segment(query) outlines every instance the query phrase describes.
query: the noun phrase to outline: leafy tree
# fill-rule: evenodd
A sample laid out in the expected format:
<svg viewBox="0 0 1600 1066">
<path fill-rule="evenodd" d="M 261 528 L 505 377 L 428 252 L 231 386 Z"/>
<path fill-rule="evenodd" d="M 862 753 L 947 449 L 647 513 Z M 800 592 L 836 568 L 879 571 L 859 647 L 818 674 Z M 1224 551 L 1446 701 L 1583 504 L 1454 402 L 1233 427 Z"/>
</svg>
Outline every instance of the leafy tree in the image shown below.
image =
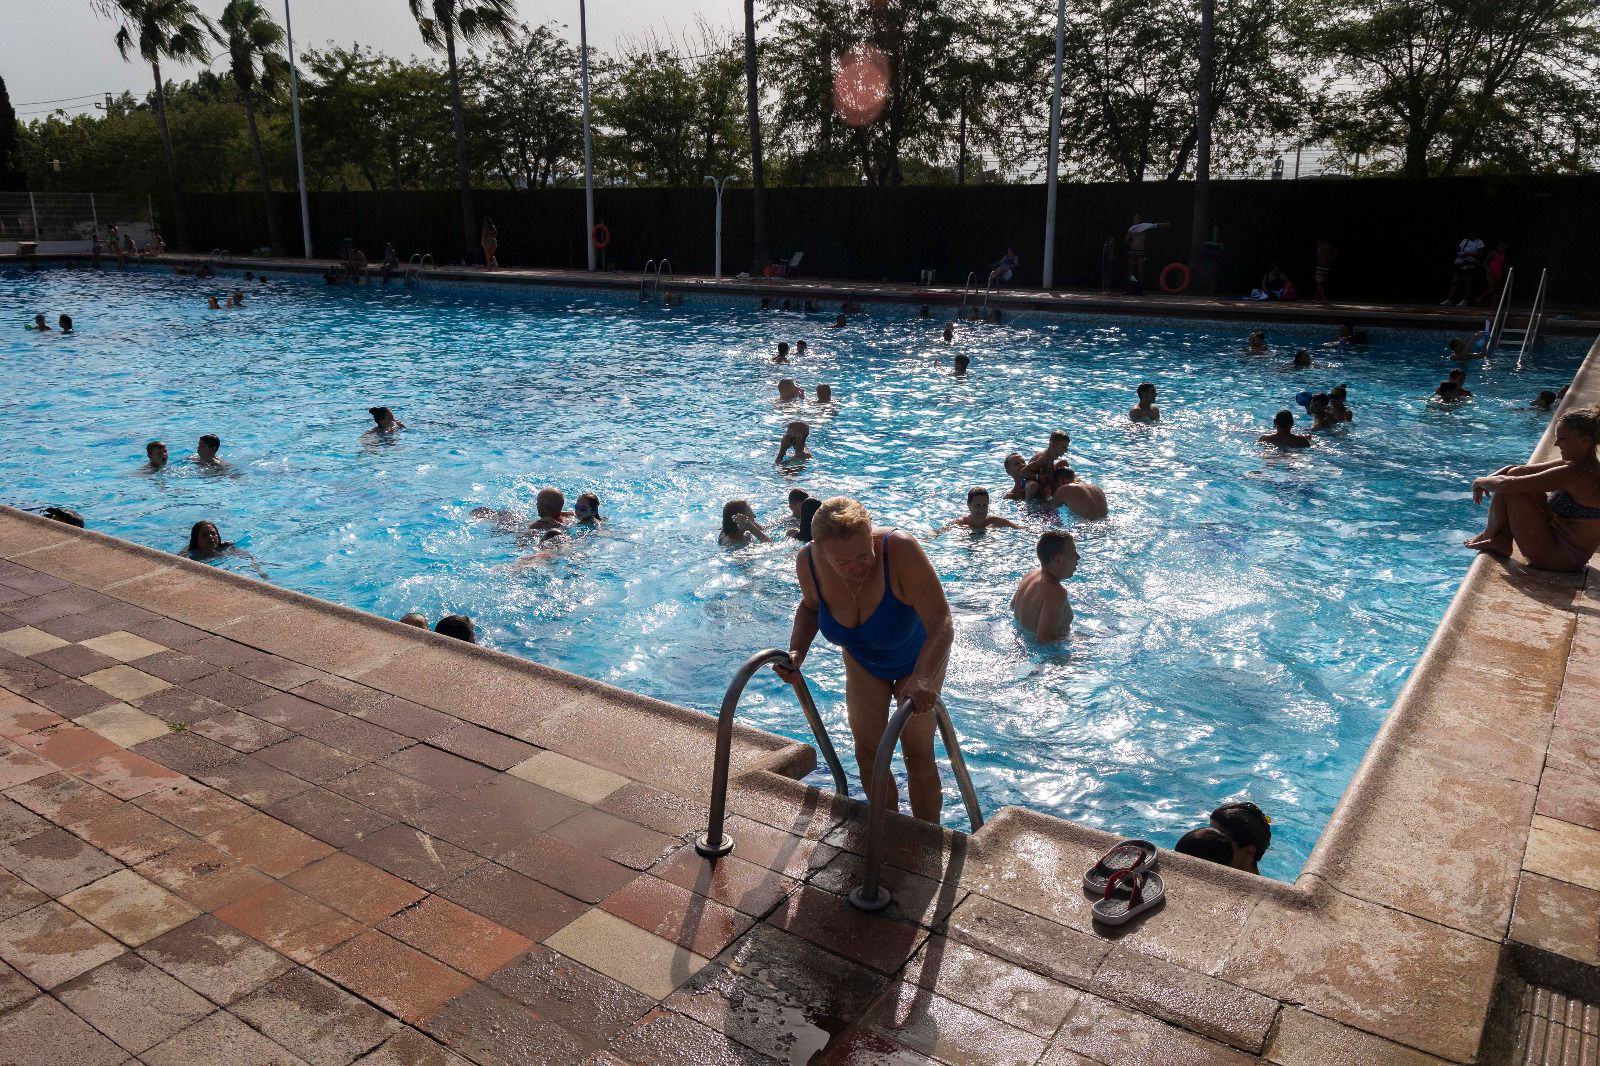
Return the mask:
<svg viewBox="0 0 1600 1066">
<path fill-rule="evenodd" d="M 98 11 L 122 23 L 114 40 L 125 61 L 135 49 L 143 60 L 150 63 L 155 87 L 154 103 L 169 178 L 178 246 L 188 246 L 187 224 L 166 108 L 165 88 L 161 72 L 162 58 L 181 63 L 194 61 L 209 62 L 208 43 L 219 40 L 216 28 L 198 9 L 192 0 L 93 0 Z"/>
<path fill-rule="evenodd" d="M 1536 148 L 1539 129 L 1588 126 L 1600 100 L 1600 37 L 1591 0 L 1531 0 L 1510 6 L 1483 0 L 1348 0 L 1336 10 L 1325 41 L 1339 72 L 1355 82 L 1355 91 L 1343 94 L 1329 125 L 1341 147 L 1395 152 L 1399 169 L 1408 176 L 1448 175 L 1504 155 L 1509 145 Z"/>
<path fill-rule="evenodd" d="M 732 37 L 720 36 L 703 25 L 698 43 L 690 47 L 676 46 L 651 36 L 622 54 L 605 72 L 597 109 L 602 123 L 610 132 L 602 146 L 603 155 L 622 178 L 633 183 L 684 187 L 698 185 L 704 175 L 723 176 L 737 169 L 745 151 L 741 82 L 745 65 Z"/>
<path fill-rule="evenodd" d="M 446 52 L 458 183 L 461 197 L 466 249 L 469 257 L 478 244 L 471 190 L 457 42 L 471 44 L 510 37 L 515 25 L 514 0 L 408 0 L 409 7 L 427 45 Z"/>
<path fill-rule="evenodd" d="M 301 98 L 309 182 L 316 188 L 362 186 L 373 189 L 445 187 L 451 181 L 449 107 L 450 89 L 446 71 L 427 63 L 402 63 L 359 45 L 305 53 Z"/>
<path fill-rule="evenodd" d="M 256 0 L 230 0 L 218 21 L 225 34 L 230 55 L 230 72 L 245 112 L 254 156 L 259 175 L 271 248 L 275 254 L 281 254 L 283 247 L 277 217 L 272 209 L 271 184 L 262 149 L 255 109 L 256 94 L 263 92 L 270 94 L 274 85 L 287 71 L 286 60 L 278 53 L 284 42 L 284 34 Z"/>
<path fill-rule="evenodd" d="M 22 168 L 20 149 L 18 143 L 18 122 L 4 80 L 0 77 L 0 192 L 26 190 L 26 174 Z"/>
<path fill-rule="evenodd" d="M 561 171 L 581 157 L 582 123 L 577 50 L 548 24 L 531 29 L 524 27 L 516 35 L 494 44 L 483 56 L 469 59 L 463 71 L 474 101 L 481 149 L 477 154 L 489 166 L 498 170 L 508 184 L 538 187 L 554 184 Z"/>
</svg>

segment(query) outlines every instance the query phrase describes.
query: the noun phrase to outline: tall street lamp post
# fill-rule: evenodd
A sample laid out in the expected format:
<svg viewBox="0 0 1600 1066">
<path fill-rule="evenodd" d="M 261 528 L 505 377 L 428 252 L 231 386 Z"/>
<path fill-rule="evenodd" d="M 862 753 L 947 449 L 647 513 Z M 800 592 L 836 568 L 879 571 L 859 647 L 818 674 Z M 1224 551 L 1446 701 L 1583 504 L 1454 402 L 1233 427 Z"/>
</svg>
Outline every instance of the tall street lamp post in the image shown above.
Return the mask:
<svg viewBox="0 0 1600 1066">
<path fill-rule="evenodd" d="M 300 120 L 297 87 L 297 73 L 290 18 L 290 1 L 285 0 L 285 26 L 291 82 L 291 103 L 295 141 L 304 249 L 304 257 L 309 260 L 312 256 L 312 250 Z"/>
</svg>

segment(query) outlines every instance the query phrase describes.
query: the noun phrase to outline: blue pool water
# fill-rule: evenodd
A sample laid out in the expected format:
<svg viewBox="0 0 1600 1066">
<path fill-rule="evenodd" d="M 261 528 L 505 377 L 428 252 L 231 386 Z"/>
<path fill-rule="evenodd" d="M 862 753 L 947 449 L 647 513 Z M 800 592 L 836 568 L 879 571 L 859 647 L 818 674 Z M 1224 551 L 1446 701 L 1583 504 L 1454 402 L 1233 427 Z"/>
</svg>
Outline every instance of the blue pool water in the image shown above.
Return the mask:
<svg viewBox="0 0 1600 1066">
<path fill-rule="evenodd" d="M 734 551 L 715 544 L 721 502 L 743 496 L 780 529 L 788 489 L 859 496 L 883 523 L 922 533 L 961 513 L 968 485 L 992 486 L 996 511 L 1036 528 L 1067 521 L 1084 557 L 1070 588 L 1078 619 L 1071 645 L 1040 651 L 1020 638 L 1006 607 L 1015 580 L 1033 564 L 1033 533 L 948 534 L 927 543 L 955 612 L 958 634 L 945 691 L 987 810 L 1014 803 L 1168 844 L 1225 798 L 1252 797 L 1274 816 L 1276 839 L 1262 872 L 1294 877 L 1470 562 L 1459 542 L 1478 526 L 1468 479 L 1528 454 L 1545 424 L 1528 399 L 1571 378 L 1584 345 L 1553 338 L 1518 372 L 1508 360 L 1470 373 L 1477 400 L 1450 412 L 1423 402 L 1448 368 L 1442 335 L 1379 331 L 1366 349 L 1323 352 L 1310 372 L 1286 369 L 1293 346 L 1319 344 L 1333 329 L 1272 329 L 1273 356 L 1245 355 L 1242 324 L 1041 317 L 961 330 L 953 347 L 909 311 L 881 308 L 835 332 L 823 316 L 755 312 L 751 301 L 641 310 L 627 294 L 337 288 L 286 279 L 251 289 L 244 310 L 207 312 L 203 296 L 226 285 L 167 275 L 44 269 L 0 272 L 0 500 L 77 507 L 93 528 L 176 552 L 196 519 L 210 518 L 257 557 L 276 583 L 381 614 L 469 612 L 498 649 L 711 712 L 738 664 L 757 648 L 785 645 L 796 594 L 793 541 Z M 1037 449 L 1056 426 L 1071 431 L 1074 466 L 1109 494 L 1111 518 L 1088 524 L 1002 502 L 1004 454 Z M 608 521 L 561 556 L 521 568 L 515 539 L 469 517 L 474 506 L 526 509 L 540 485 L 598 492 Z M 1298 390 L 1348 382 L 1356 420 L 1298 455 L 1264 450 L 1254 438 Z M 807 409 L 815 458 L 797 472 L 773 467 L 777 440 L 794 410 L 774 403 L 781 375 L 834 385 L 836 406 Z M 788 690 L 767 676 L 753 683 L 741 713 L 753 724 L 803 739 L 806 729 Z M 819 642 L 807 669 L 830 727 L 845 737 L 840 658 Z M 182 461 L 202 432 L 218 432 L 232 473 L 211 476 Z M 362 440 L 370 404 L 388 404 L 410 428 L 390 442 Z M 1125 418 L 1139 380 L 1159 385 L 1160 426 L 1135 427 Z M 74 314 L 78 336 L 34 335 L 21 328 L 37 312 Z M 175 465 L 157 476 L 139 473 L 145 441 L 168 441 Z M 768 363 L 774 341 L 805 338 L 812 352 L 789 370 Z M 974 357 L 967 381 L 947 374 L 953 350 Z M 963 825 L 961 806 L 946 774 L 946 823 Z"/>
</svg>

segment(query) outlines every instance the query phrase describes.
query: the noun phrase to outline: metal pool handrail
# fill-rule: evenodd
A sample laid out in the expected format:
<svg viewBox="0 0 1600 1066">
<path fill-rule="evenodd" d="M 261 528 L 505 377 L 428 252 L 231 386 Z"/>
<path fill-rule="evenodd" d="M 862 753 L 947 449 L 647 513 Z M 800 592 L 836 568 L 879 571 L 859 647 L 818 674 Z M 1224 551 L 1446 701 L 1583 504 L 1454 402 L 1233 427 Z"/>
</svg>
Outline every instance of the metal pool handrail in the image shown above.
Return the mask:
<svg viewBox="0 0 1600 1066">
<path fill-rule="evenodd" d="M 655 259 L 650 259 L 645 265 L 641 273 L 641 278 L 639 296 L 639 303 L 646 303 L 646 293 L 648 284 L 652 270 L 655 265 Z"/>
<path fill-rule="evenodd" d="M 849 902 L 859 910 L 870 912 L 882 911 L 892 900 L 892 894 L 880 884 L 886 814 L 892 779 L 890 767 L 893 755 L 904 729 L 914 712 L 914 704 L 907 700 L 902 702 L 890 720 L 879 744 L 873 772 L 873 794 L 869 796 L 869 822 L 862 884 L 850 892 Z M 933 712 L 974 832 L 985 823 L 960 747 L 958 737 L 942 699 L 936 699 Z"/>
<path fill-rule="evenodd" d="M 734 841 L 724 833 L 725 807 L 730 763 L 734 713 L 743 690 L 756 672 L 771 662 L 791 663 L 789 653 L 779 649 L 770 649 L 754 654 L 737 672 L 726 693 L 719 712 L 708 829 L 695 843 L 695 850 L 704 857 L 716 859 L 733 851 Z M 825 726 L 821 719 L 803 676 L 796 670 L 792 685 L 816 740 L 818 748 L 833 777 L 836 789 L 841 795 L 848 795 L 848 781 Z"/>
<path fill-rule="evenodd" d="M 965 282 L 960 307 L 964 309 L 967 305 L 969 293 L 976 296 L 976 271 L 970 271 Z"/>
</svg>

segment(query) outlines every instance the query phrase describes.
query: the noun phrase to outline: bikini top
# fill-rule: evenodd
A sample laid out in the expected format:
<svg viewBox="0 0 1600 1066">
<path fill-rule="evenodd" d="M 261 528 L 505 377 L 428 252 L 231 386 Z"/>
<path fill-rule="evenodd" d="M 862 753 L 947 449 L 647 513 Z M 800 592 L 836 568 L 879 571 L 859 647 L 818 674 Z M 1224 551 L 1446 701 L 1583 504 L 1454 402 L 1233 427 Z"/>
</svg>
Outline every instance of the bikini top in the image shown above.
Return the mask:
<svg viewBox="0 0 1600 1066">
<path fill-rule="evenodd" d="M 845 650 L 867 671 L 877 677 L 893 680 L 908 676 L 915 664 L 926 636 L 926 630 L 915 609 L 895 596 L 890 582 L 888 552 L 893 530 L 884 534 L 883 560 L 884 588 L 882 599 L 872 614 L 855 627 L 843 626 L 832 614 L 822 593 L 812 556 L 808 551 L 808 559 L 819 602 L 819 629 L 826 640 Z"/>
<path fill-rule="evenodd" d="M 1564 518 L 1590 520 L 1600 520 L 1600 506 L 1590 506 L 1579 503 L 1565 490 L 1559 490 L 1548 495 L 1548 505 L 1551 513 Z"/>
</svg>

